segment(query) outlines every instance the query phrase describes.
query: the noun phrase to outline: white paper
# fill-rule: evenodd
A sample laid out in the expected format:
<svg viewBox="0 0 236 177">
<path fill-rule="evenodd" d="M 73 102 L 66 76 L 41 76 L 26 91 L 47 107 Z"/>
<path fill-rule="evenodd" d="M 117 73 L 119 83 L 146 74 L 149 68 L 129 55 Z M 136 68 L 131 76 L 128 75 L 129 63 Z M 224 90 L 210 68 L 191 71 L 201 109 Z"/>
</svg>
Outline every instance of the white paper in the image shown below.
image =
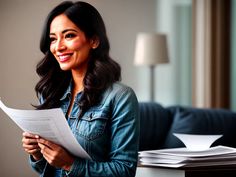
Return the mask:
<svg viewBox="0 0 236 177">
<path fill-rule="evenodd" d="M 208 150 L 191 151 L 186 148 L 180 148 L 162 149 L 158 150 L 144 151 L 138 152 L 142 155 L 147 154 L 145 155 L 149 154 L 153 156 L 154 155 L 168 155 L 180 157 L 203 157 L 212 156 L 221 155 L 232 154 L 236 153 L 236 149 L 234 148 L 223 146 L 217 146 L 207 149 Z"/>
<path fill-rule="evenodd" d="M 59 108 L 43 110 L 22 110 L 9 108 L 5 106 L 1 100 L 0 101 L 0 108 L 19 126 L 23 131 L 38 135 L 44 138 L 62 146 L 74 155 L 83 158 L 90 159 L 90 157 L 87 153 L 77 141 L 73 134 L 71 130 L 61 109 Z"/>
<path fill-rule="evenodd" d="M 150 166 L 171 167 L 171 168 L 188 167 L 192 167 L 207 166 L 231 164 L 236 164 L 236 149 L 234 148 L 223 146 L 215 146 L 217 147 L 213 147 L 206 150 L 192 151 L 186 148 L 181 148 L 163 149 L 159 150 L 143 151 L 139 152 L 139 158 L 140 164 Z"/>
<path fill-rule="evenodd" d="M 186 160 L 173 159 L 157 158 L 146 157 L 142 157 L 141 159 L 140 157 L 140 162 L 146 163 L 161 164 L 159 163 L 164 164 L 176 164 L 184 162 Z"/>
<path fill-rule="evenodd" d="M 187 134 L 173 133 L 174 137 L 175 136 L 183 142 L 186 147 L 190 150 L 204 150 L 210 148 L 210 147 L 215 141 L 221 137 L 223 136 L 221 135 L 205 135 L 191 134 Z"/>
</svg>

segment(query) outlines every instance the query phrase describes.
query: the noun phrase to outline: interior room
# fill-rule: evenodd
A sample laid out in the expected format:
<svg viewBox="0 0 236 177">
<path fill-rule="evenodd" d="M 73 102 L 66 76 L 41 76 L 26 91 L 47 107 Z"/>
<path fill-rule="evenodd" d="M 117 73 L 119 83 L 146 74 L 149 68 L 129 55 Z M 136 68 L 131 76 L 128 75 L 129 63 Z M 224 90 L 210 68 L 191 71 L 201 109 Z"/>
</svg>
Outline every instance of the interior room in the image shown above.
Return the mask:
<svg viewBox="0 0 236 177">
<path fill-rule="evenodd" d="M 111 46 L 110 54 L 122 67 L 122 82 L 134 89 L 139 102 L 155 102 L 165 107 L 176 105 L 200 108 L 223 108 L 232 111 L 236 111 L 236 68 L 236 53 L 234 49 L 236 45 L 236 21 L 236 2 L 232 0 L 227 2 L 218 0 L 128 0 L 98 0 L 85 0 L 97 8 L 104 20 Z M 1 41 L 0 48 L 1 53 L 0 66 L 0 97 L 3 102 L 10 107 L 20 109 L 34 109 L 32 105 L 39 104 L 34 89 L 38 79 L 35 69 L 37 63 L 43 56 L 39 49 L 39 44 L 42 26 L 48 12 L 63 0 L 42 0 L 38 1 L 26 0 L 0 1 L 0 19 L 1 23 L 0 34 Z M 0 157 L 0 170 L 2 176 L 33 177 L 38 175 L 31 170 L 28 162 L 28 156 L 23 150 L 21 141 L 22 137 L 22 131 L 4 112 L 0 110 L 0 144 L 1 148 Z M 136 66 L 134 60 L 138 33 L 156 33 L 166 35 L 166 40 L 168 59 L 165 63 L 157 63 L 152 67 L 155 80 L 151 80 L 150 66 L 143 65 Z M 154 94 L 149 91 L 153 86 Z"/>
</svg>

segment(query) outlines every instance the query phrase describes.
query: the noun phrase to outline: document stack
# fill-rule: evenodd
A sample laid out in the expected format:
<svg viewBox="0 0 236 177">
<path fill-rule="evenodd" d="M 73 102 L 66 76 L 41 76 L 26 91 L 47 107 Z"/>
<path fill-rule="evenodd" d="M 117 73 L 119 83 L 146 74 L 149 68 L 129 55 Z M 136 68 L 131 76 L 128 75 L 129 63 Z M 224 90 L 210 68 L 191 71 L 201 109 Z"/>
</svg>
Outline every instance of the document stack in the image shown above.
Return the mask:
<svg viewBox="0 0 236 177">
<path fill-rule="evenodd" d="M 145 166 L 169 167 L 171 168 L 192 167 L 214 166 L 229 165 L 235 165 L 236 163 L 236 148 L 234 148 L 223 146 L 217 146 L 202 150 L 190 150 L 186 148 L 179 148 L 165 149 L 157 150 L 143 151 L 139 152 L 139 164 Z"/>
</svg>

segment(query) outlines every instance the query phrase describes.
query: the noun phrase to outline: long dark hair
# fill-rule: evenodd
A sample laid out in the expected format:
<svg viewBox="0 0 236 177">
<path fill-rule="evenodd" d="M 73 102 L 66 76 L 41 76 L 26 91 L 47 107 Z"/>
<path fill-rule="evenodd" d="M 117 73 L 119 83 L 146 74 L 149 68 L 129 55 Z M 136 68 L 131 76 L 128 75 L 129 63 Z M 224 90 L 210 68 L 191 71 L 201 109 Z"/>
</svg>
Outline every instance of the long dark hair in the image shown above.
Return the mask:
<svg viewBox="0 0 236 177">
<path fill-rule="evenodd" d="M 63 71 L 50 51 L 50 41 L 49 37 L 50 29 L 50 25 L 53 19 L 60 14 L 64 14 L 79 28 L 84 32 L 87 39 L 98 38 L 99 42 L 99 46 L 95 49 L 91 50 L 90 54 L 91 56 L 88 62 L 88 68 L 83 81 L 84 89 L 79 106 L 83 112 L 87 110 L 90 107 L 98 103 L 104 90 L 110 86 L 113 83 L 121 79 L 121 69 L 118 63 L 111 59 L 109 55 L 110 45 L 106 33 L 105 25 L 99 12 L 91 5 L 85 2 L 77 2 L 65 1 L 54 8 L 49 14 L 45 22 L 40 43 L 40 49 L 45 55 L 43 59 L 37 64 L 36 72 L 41 77 L 35 88 L 36 94 L 44 99 L 43 104 L 35 107 L 38 109 L 55 108 L 60 106 L 60 100 L 68 86 L 71 80 L 72 76 L 70 71 Z"/>
</svg>

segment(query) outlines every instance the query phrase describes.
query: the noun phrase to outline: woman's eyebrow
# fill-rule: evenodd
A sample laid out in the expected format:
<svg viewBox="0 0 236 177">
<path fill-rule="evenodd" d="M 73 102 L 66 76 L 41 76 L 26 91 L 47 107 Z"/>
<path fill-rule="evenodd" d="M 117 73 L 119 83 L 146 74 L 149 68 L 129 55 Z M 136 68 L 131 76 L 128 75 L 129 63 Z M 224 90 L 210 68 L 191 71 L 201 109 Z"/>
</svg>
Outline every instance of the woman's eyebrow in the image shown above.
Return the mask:
<svg viewBox="0 0 236 177">
<path fill-rule="evenodd" d="M 62 35 L 63 34 L 69 31 L 78 32 L 74 29 L 66 29 L 62 31 Z M 48 35 L 55 35 L 55 33 L 51 33 Z"/>
<path fill-rule="evenodd" d="M 74 29 L 66 29 L 62 31 L 63 34 L 69 31 L 78 32 Z"/>
</svg>

